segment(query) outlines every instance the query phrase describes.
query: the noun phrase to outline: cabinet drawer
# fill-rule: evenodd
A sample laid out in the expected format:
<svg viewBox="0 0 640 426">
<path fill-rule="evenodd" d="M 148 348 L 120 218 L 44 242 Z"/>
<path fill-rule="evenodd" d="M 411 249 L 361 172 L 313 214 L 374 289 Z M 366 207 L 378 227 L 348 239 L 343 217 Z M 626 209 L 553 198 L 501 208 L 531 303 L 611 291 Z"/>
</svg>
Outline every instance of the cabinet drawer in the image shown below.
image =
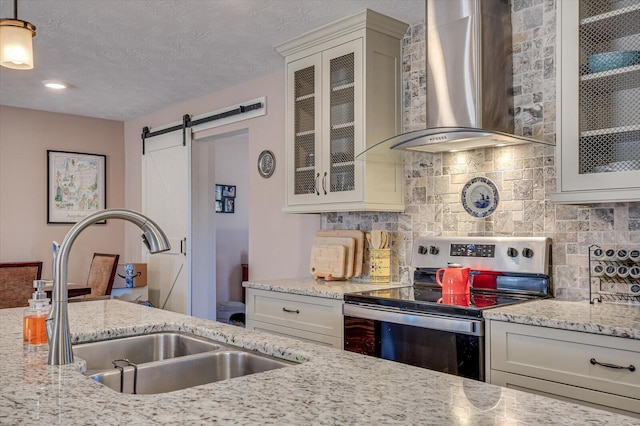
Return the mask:
<svg viewBox="0 0 640 426">
<path fill-rule="evenodd" d="M 314 333 L 289 327 L 285 327 L 273 324 L 266 323 L 259 321 L 247 321 L 247 328 L 252 330 L 263 331 L 281 336 L 294 338 L 296 339 L 341 349 L 342 347 L 342 339 L 338 337 L 322 334 Z"/>
<path fill-rule="evenodd" d="M 490 321 L 491 369 L 518 374 L 627 397 L 640 400 L 640 341 L 636 340 L 518 324 Z M 596 361 L 625 367 L 633 365 L 635 370 L 610 368 L 592 363 L 592 359 Z"/>
<path fill-rule="evenodd" d="M 639 417 L 640 413 L 640 405 L 637 399 L 601 392 L 583 388 L 515 374 L 498 371 L 491 371 L 491 383 L 496 385 L 558 399 L 573 403 L 590 406 L 596 408 L 615 412 L 629 416 L 635 417 Z"/>
<path fill-rule="evenodd" d="M 249 289 L 247 305 L 249 319 L 253 320 L 331 336 L 341 338 L 343 334 L 342 307 L 342 301 L 340 300 L 267 291 L 253 289 Z"/>
</svg>

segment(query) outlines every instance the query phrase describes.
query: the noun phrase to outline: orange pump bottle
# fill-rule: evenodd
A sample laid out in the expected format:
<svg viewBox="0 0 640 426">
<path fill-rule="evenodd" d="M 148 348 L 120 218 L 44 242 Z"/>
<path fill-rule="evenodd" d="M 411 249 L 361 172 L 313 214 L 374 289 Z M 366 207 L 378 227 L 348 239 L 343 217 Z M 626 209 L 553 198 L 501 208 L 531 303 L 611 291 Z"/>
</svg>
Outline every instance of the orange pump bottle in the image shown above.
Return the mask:
<svg viewBox="0 0 640 426">
<path fill-rule="evenodd" d="M 29 301 L 30 306 L 25 309 L 23 319 L 23 346 L 29 350 L 38 350 L 46 348 L 48 343 L 46 328 L 46 320 L 51 308 L 49 301 L 43 288 L 45 284 L 45 280 L 35 280 L 33 284 L 35 291 Z"/>
</svg>

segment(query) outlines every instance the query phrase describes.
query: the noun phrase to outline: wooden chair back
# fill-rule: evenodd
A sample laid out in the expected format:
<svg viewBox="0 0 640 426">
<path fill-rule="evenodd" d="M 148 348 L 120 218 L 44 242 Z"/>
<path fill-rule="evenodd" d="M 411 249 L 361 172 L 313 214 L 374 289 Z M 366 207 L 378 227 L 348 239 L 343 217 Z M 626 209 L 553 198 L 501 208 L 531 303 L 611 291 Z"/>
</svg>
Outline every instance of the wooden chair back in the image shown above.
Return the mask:
<svg viewBox="0 0 640 426">
<path fill-rule="evenodd" d="M 94 253 L 87 281 L 87 286 L 92 288 L 91 296 L 101 296 L 110 295 L 116 272 L 119 259 L 119 254 L 112 254 Z"/>
<path fill-rule="evenodd" d="M 29 307 L 29 301 L 34 291 L 33 286 L 33 281 L 41 279 L 42 266 L 42 262 L 36 261 L 32 262 L 24 262 L 0 263 L 0 308 Z"/>
</svg>

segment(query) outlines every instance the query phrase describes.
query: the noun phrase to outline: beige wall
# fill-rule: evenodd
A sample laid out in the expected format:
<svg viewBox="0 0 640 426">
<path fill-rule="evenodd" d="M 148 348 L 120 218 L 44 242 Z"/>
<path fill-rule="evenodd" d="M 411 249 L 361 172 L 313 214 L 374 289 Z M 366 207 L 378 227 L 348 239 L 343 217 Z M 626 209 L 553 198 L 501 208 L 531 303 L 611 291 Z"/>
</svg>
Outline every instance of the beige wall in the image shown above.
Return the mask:
<svg viewBox="0 0 640 426">
<path fill-rule="evenodd" d="M 107 207 L 122 207 L 124 203 L 124 158 L 123 123 L 114 121 L 10 107 L 0 106 L 0 262 L 27 261 L 43 261 L 43 278 L 50 279 L 52 265 L 51 242 L 55 240 L 61 242 L 72 225 L 60 224 L 47 224 L 47 150 L 55 150 L 102 154 L 107 156 Z M 77 239 L 70 254 L 68 276 L 70 282 L 86 283 L 91 258 L 94 252 L 99 252 L 124 254 L 123 222 L 110 220 L 106 225 L 94 225 L 85 230 Z"/>
<path fill-rule="evenodd" d="M 251 279 L 263 279 L 308 276 L 308 263 L 313 237 L 320 224 L 319 215 L 283 214 L 281 210 L 285 203 L 285 176 L 284 169 L 285 147 L 284 118 L 284 72 L 280 71 L 206 96 L 170 106 L 154 113 L 125 122 L 126 185 L 125 190 L 125 205 L 135 210 L 141 210 L 141 131 L 144 126 L 157 127 L 181 121 L 183 114 L 200 115 L 265 96 L 267 100 L 267 115 L 195 134 L 194 140 L 244 129 L 248 129 L 249 145 L 249 158 L 247 166 L 249 174 L 249 274 Z M 268 179 L 261 178 L 256 167 L 258 155 L 267 148 L 275 154 L 277 164 L 274 175 Z M 141 258 L 141 246 L 138 237 L 127 233 L 125 240 L 125 250 L 128 261 Z"/>
</svg>

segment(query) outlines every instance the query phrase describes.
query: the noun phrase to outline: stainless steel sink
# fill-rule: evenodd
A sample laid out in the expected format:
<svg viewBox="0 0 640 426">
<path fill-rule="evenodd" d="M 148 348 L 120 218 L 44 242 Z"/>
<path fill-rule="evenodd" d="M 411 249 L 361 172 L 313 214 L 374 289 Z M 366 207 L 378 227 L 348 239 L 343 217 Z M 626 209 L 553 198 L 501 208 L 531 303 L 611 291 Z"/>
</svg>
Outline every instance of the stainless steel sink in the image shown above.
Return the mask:
<svg viewBox="0 0 640 426">
<path fill-rule="evenodd" d="M 152 394 L 173 391 L 284 367 L 295 363 L 241 349 L 187 334 L 167 332 L 140 336 L 128 337 L 105 341 L 74 345 L 73 350 L 76 357 L 84 359 L 87 363 L 86 375 L 112 389 L 125 393 Z"/>
<path fill-rule="evenodd" d="M 139 364 L 179 357 L 220 349 L 220 344 L 194 336 L 172 332 L 167 332 L 138 336 L 134 336 L 105 341 L 74 345 L 73 349 L 74 355 L 85 360 L 87 364 L 87 372 L 91 374 L 95 372 L 114 368 L 113 361 L 119 359 L 126 359 L 135 364 Z"/>
<path fill-rule="evenodd" d="M 90 377 L 114 390 L 125 393 L 154 394 L 178 390 L 200 385 L 247 375 L 284 367 L 291 363 L 245 352 L 224 350 L 226 351 L 217 351 L 179 358 L 143 364 L 137 368 L 137 380 L 133 368 L 125 367 L 122 376 L 119 370 L 113 370 L 92 375 Z"/>
</svg>

